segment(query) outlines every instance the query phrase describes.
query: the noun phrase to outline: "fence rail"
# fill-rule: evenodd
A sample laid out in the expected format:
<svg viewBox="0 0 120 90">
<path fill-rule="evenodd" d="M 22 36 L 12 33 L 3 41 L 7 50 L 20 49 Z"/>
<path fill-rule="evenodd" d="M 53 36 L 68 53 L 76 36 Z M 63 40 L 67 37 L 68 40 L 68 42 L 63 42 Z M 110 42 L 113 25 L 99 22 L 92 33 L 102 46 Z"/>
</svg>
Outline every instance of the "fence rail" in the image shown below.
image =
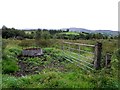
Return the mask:
<svg viewBox="0 0 120 90">
<path fill-rule="evenodd" d="M 63 43 L 76 45 L 83 46 L 91 47 L 95 47 L 95 45 L 91 45 L 85 44 L 75 43 L 67 42 L 63 42 Z"/>
<path fill-rule="evenodd" d="M 77 43 L 67 42 L 63 41 L 62 44 L 62 49 L 64 53 L 66 56 L 67 60 L 71 62 L 71 63 L 75 62 L 80 64 L 82 68 L 82 66 L 83 66 L 92 70 L 93 70 L 92 66 L 93 67 L 96 69 L 99 69 L 100 68 L 101 58 L 102 45 L 103 44 L 98 42 L 94 45 L 84 44 Z M 89 51 L 81 49 L 81 47 L 84 47 L 93 48 L 93 51 Z M 90 56 L 94 56 L 92 57 L 87 57 L 90 55 L 87 56 L 86 56 L 80 52 L 88 53 L 92 55 Z M 72 47 L 72 45 L 76 45 L 77 47 L 78 48 Z M 67 54 L 66 51 L 72 52 L 68 54 Z M 77 53 L 74 51 L 72 50 L 76 50 L 79 52 Z M 76 54 L 77 57 L 73 56 Z M 64 46 L 67 44 L 69 46 Z M 90 64 L 91 59 L 92 61 Z M 88 59 L 89 61 L 90 62 L 87 61 Z M 73 52 L 75 53 L 72 53 Z"/>
<path fill-rule="evenodd" d="M 64 48 L 69 49 L 71 52 L 71 50 L 75 50 L 84 52 L 92 54 L 95 54 L 92 52 L 88 51 L 79 49 L 67 47 L 68 46 L 64 46 Z"/>
</svg>

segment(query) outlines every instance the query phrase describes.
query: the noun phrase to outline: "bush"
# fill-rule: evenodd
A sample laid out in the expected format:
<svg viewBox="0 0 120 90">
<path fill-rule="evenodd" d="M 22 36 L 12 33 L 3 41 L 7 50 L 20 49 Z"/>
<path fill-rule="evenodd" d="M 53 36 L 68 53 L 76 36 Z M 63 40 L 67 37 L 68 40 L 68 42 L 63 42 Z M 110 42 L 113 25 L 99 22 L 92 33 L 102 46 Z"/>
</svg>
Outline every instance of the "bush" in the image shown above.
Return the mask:
<svg viewBox="0 0 120 90">
<path fill-rule="evenodd" d="M 41 47 L 49 47 L 53 45 L 53 41 L 49 39 L 40 39 L 35 41 L 36 45 L 36 46 Z"/>
<path fill-rule="evenodd" d="M 16 48 L 10 48 L 9 51 L 15 55 L 19 55 L 21 52 L 21 50 Z"/>
<path fill-rule="evenodd" d="M 22 40 L 21 43 L 17 44 L 20 46 L 25 47 L 34 46 L 35 42 L 34 44 L 34 40 Z"/>
</svg>

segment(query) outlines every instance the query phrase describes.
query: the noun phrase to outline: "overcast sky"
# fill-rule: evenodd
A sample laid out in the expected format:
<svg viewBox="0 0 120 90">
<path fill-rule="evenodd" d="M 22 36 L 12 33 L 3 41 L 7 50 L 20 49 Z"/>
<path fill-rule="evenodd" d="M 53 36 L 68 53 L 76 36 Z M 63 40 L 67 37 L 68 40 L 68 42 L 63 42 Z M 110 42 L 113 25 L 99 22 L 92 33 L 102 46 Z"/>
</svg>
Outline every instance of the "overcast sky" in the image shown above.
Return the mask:
<svg viewBox="0 0 120 90">
<path fill-rule="evenodd" d="M 109 30 L 118 30 L 118 1 L 120 0 L 0 0 L 0 27 L 2 27 L 4 25 L 8 27 L 21 28 L 19 29 L 28 28 L 40 28 L 53 29 L 68 28 L 72 27 L 83 28 L 94 30 L 98 29 Z"/>
</svg>

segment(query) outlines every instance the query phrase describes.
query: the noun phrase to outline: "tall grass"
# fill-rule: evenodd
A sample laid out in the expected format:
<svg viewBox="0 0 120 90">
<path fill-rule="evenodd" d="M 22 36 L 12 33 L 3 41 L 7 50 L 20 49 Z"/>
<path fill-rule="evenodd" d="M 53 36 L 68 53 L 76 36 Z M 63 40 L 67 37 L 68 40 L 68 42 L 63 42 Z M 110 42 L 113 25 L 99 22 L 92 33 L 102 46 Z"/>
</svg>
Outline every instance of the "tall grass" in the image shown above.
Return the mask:
<svg viewBox="0 0 120 90">
<path fill-rule="evenodd" d="M 2 76 L 2 87 L 5 88 L 113 88 L 114 89 L 118 88 L 118 75 L 117 77 L 118 71 L 118 60 L 120 55 L 119 54 L 119 49 L 117 52 L 116 47 L 116 41 L 112 41 L 114 42 L 112 43 L 108 41 L 101 41 L 105 43 L 103 43 L 103 49 L 105 49 L 104 52 L 111 51 L 112 50 L 109 50 L 110 46 L 112 49 L 113 54 L 111 64 L 112 64 L 111 68 L 103 68 L 100 70 L 95 71 L 93 72 L 85 71 L 73 64 L 65 60 L 65 55 L 61 52 L 63 51 L 58 49 L 52 48 L 44 48 L 43 51 L 45 55 L 39 59 L 40 58 L 30 58 L 26 59 L 29 60 L 26 62 L 31 62 L 35 64 L 36 65 L 41 65 L 45 64 L 45 66 L 47 66 L 53 61 L 58 61 L 57 66 L 61 65 L 65 67 L 62 68 L 58 67 L 49 67 L 44 69 L 40 72 L 38 74 L 22 76 L 23 77 L 17 77 L 9 75 L 8 74 L 16 71 L 20 69 L 18 68 L 17 64 L 17 60 L 16 55 L 17 55 L 21 52 L 22 48 L 21 47 L 23 46 L 19 46 L 19 43 L 23 42 L 21 41 L 16 41 L 17 43 L 13 40 L 13 42 L 8 40 L 8 44 L 9 43 L 6 47 L 4 51 L 5 51 L 5 55 L 2 62 L 3 66 L 3 72 L 5 71 Z M 84 41 L 79 40 L 81 41 L 72 41 L 74 42 L 78 42 L 91 44 L 95 44 L 96 42 L 97 41 L 92 41 L 88 40 Z M 47 60 L 42 64 L 41 64 L 37 61 L 40 60 L 41 62 L 44 57 Z M 107 47 L 108 46 L 109 48 L 106 48 L 104 48 Z M 15 43 L 17 45 L 14 45 Z M 13 67 L 12 68 L 12 69 L 9 68 Z M 31 40 L 30 42 L 32 43 Z M 13 43 L 14 41 L 14 44 Z M 114 45 L 111 45 L 112 44 Z"/>
<path fill-rule="evenodd" d="M 18 56 L 21 52 L 21 48 L 18 48 L 17 44 L 20 42 L 16 40 L 16 43 L 15 40 L 11 41 L 13 40 L 9 41 L 11 40 L 5 40 L 6 43 L 7 41 L 7 46 L 5 43 L 5 46 L 3 45 L 4 48 L 3 49 L 2 64 L 2 73 L 7 74 L 9 74 L 15 72 L 19 70 L 19 68 L 17 64 L 18 59 L 17 58 L 17 54 Z"/>
</svg>

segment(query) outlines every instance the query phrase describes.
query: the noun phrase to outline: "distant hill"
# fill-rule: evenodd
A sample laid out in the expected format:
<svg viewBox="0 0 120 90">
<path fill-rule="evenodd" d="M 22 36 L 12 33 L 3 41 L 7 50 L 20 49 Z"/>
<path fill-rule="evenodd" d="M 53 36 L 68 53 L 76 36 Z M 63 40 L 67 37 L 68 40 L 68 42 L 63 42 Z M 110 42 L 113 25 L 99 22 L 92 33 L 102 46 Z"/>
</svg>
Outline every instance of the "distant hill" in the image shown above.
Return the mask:
<svg viewBox="0 0 120 90">
<path fill-rule="evenodd" d="M 105 34 L 111 36 L 117 36 L 118 35 L 118 31 L 106 30 L 96 30 L 95 33 L 100 33 Z"/>
<path fill-rule="evenodd" d="M 69 31 L 80 32 L 93 33 L 100 33 L 111 36 L 115 36 L 118 35 L 118 31 L 106 30 L 92 30 L 81 28 L 64 28 L 64 30 L 67 29 L 69 29 Z"/>
<path fill-rule="evenodd" d="M 54 29 L 46 29 L 49 30 L 65 30 L 69 29 L 69 31 L 77 32 L 81 32 L 92 33 L 99 33 L 110 36 L 117 36 L 118 35 L 118 31 L 106 30 L 91 30 L 83 28 L 79 28 L 73 27 L 75 28 L 68 28 Z M 34 31 L 39 29 L 31 29 L 27 28 L 25 29 L 20 29 L 18 30 L 30 31 Z M 4 29 L 3 30 L 7 28 L 4 24 L 3 27 L 0 29 Z"/>
</svg>

